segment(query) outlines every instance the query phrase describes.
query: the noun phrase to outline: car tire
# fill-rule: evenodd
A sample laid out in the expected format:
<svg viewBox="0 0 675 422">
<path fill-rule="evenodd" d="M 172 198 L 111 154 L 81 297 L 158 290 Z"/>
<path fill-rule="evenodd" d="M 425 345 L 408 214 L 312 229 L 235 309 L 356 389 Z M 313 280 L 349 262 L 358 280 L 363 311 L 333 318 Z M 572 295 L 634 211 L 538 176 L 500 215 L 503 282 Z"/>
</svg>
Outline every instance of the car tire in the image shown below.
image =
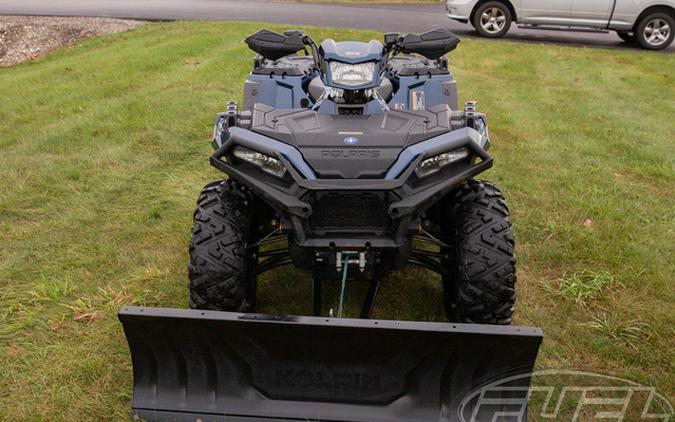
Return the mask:
<svg viewBox="0 0 675 422">
<path fill-rule="evenodd" d="M 499 38 L 505 35 L 508 31 L 512 22 L 512 15 L 510 9 L 505 3 L 498 1 L 490 1 L 480 5 L 473 14 L 471 22 L 475 29 L 481 36 L 491 38 Z"/>
<path fill-rule="evenodd" d="M 511 324 L 516 295 L 515 287 L 516 279 L 516 260 L 514 254 L 514 241 L 508 209 L 502 194 L 495 185 L 487 181 L 469 180 L 445 199 L 444 210 L 444 221 L 441 226 L 449 245 L 443 249 L 444 265 L 448 271 L 444 279 L 445 308 L 449 320 L 470 323 L 507 325 Z"/>
<path fill-rule="evenodd" d="M 248 208 L 249 200 L 246 192 L 235 182 L 215 182 L 208 185 L 201 191 L 198 201 L 198 205 L 194 213 L 191 239 L 189 249 L 189 304 L 191 308 L 198 309 L 241 312 L 254 312 L 254 302 L 251 298 L 251 293 L 255 291 L 254 256 L 247 248 L 251 223 Z"/>
<path fill-rule="evenodd" d="M 635 43 L 636 41 L 636 37 L 634 33 L 633 32 L 625 31 L 617 31 L 617 35 L 624 41 L 627 43 Z"/>
<path fill-rule="evenodd" d="M 660 50 L 666 48 L 672 43 L 675 32 L 675 20 L 672 13 L 664 11 L 656 11 L 641 18 L 636 27 L 635 34 L 637 41 L 643 48 L 651 50 Z"/>
</svg>

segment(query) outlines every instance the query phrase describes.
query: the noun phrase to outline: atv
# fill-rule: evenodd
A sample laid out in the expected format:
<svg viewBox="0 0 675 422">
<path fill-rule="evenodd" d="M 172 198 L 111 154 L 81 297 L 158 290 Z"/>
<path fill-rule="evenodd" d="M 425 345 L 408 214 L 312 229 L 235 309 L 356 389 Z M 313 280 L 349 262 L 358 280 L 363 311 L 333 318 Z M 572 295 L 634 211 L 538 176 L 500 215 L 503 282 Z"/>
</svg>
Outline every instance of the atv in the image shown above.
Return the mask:
<svg viewBox="0 0 675 422">
<path fill-rule="evenodd" d="M 490 142 L 486 117 L 470 101 L 458 109 L 456 84 L 448 70 L 446 54 L 456 48 L 460 40 L 447 30 L 438 29 L 419 35 L 385 34 L 384 43 L 336 42 L 330 39 L 318 46 L 299 30 L 277 34 L 263 29 L 245 40 L 258 55 L 244 89 L 244 103 L 241 109 L 233 102 L 215 120 L 211 164 L 225 173 L 228 180 L 211 183 L 202 190 L 194 216 L 189 263 L 190 306 L 195 309 L 255 312 L 256 278 L 262 273 L 287 263 L 312 273 L 314 280 L 314 315 L 321 315 L 321 281 L 326 280 L 361 280 L 371 283 L 360 317 L 369 317 L 380 281 L 390 272 L 411 263 L 439 273 L 443 280 L 446 314 L 451 321 L 508 325 L 512 319 L 516 282 L 513 234 L 504 197 L 494 184 L 473 178 L 491 167 L 494 161 L 487 153 Z M 269 250 L 262 246 L 280 243 L 283 238 L 288 246 Z M 296 55 L 309 47 L 311 54 Z"/>
<path fill-rule="evenodd" d="M 210 163 L 228 176 L 205 186 L 198 198 L 189 250 L 189 310 L 124 306 L 119 313 L 129 343 L 134 371 L 133 416 L 145 420 L 213 421 L 294 420 L 367 421 L 483 421 L 506 415 L 526 421 L 529 376 L 515 377 L 507 386 L 489 390 L 489 397 L 475 389 L 532 370 L 543 334 L 539 328 L 511 327 L 516 282 L 513 234 L 504 197 L 494 184 L 474 178 L 492 166 L 487 118 L 471 101 L 458 108 L 457 89 L 445 57 L 461 40 L 443 28 L 420 34 L 385 34 L 383 42 L 336 42 L 330 38 L 319 45 L 298 29 L 281 34 L 262 29 L 245 40 L 257 56 L 245 85 L 243 106 L 231 101 L 216 117 Z M 443 283 L 445 310 L 450 323 L 370 320 L 381 279 L 410 263 L 438 273 Z M 256 281 L 262 273 L 289 264 L 313 274 L 313 316 L 256 315 Z M 346 282 L 369 284 L 359 319 L 342 318 Z M 328 279 L 341 282 L 337 311 L 322 309 L 322 283 Z"/>
</svg>

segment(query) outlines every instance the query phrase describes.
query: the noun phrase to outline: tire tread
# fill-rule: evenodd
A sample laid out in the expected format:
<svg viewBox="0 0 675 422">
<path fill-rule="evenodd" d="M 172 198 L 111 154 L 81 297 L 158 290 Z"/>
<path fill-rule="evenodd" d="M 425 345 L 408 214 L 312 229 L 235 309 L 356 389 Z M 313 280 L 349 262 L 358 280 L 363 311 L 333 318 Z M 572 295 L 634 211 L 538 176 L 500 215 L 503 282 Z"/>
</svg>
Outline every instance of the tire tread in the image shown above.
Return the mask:
<svg viewBox="0 0 675 422">
<path fill-rule="evenodd" d="M 457 283 L 457 298 L 461 320 L 468 323 L 483 323 L 507 325 L 511 323 L 516 296 L 515 288 L 516 278 L 516 260 L 514 254 L 514 243 L 508 207 L 500 190 L 493 184 L 487 181 L 469 180 L 455 191 L 451 200 L 451 227 L 453 228 L 454 250 L 450 258 L 450 272 Z"/>
<path fill-rule="evenodd" d="M 246 249 L 249 220 L 247 210 L 248 201 L 246 195 L 236 183 L 219 181 L 208 185 L 200 192 L 193 218 L 192 234 L 189 249 L 190 260 L 188 264 L 189 286 L 189 306 L 195 309 L 234 311 L 246 311 L 248 307 L 246 296 L 249 283 L 247 276 L 247 256 Z"/>
</svg>

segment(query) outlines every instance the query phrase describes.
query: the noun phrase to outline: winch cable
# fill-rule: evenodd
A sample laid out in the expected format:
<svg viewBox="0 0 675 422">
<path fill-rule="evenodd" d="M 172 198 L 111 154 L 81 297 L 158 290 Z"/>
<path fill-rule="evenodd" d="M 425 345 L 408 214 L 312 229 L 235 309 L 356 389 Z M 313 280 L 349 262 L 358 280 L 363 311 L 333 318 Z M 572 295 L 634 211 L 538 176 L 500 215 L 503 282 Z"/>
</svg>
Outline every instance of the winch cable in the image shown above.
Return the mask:
<svg viewBox="0 0 675 422">
<path fill-rule="evenodd" d="M 342 280 L 339 301 L 337 315 L 338 318 L 342 318 L 342 314 L 344 299 L 344 295 L 348 270 L 349 261 L 348 254 L 343 262 L 342 275 Z"/>
</svg>

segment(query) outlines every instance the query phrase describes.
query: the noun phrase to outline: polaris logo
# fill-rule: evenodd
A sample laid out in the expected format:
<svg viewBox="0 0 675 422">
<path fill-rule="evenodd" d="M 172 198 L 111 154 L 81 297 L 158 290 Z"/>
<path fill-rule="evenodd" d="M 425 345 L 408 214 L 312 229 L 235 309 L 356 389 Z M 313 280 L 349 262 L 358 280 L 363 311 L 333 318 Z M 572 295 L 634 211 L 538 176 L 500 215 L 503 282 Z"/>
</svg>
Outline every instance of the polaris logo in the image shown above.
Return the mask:
<svg viewBox="0 0 675 422">
<path fill-rule="evenodd" d="M 349 137 L 344 138 L 343 142 L 348 145 L 353 145 L 357 143 L 359 139 L 359 138 L 353 136 L 349 136 Z"/>
<path fill-rule="evenodd" d="M 380 156 L 380 150 L 355 150 L 357 149 L 350 150 L 336 149 L 334 150 L 322 150 L 321 153 L 322 158 L 327 159 L 342 159 L 379 158 Z"/>
</svg>

